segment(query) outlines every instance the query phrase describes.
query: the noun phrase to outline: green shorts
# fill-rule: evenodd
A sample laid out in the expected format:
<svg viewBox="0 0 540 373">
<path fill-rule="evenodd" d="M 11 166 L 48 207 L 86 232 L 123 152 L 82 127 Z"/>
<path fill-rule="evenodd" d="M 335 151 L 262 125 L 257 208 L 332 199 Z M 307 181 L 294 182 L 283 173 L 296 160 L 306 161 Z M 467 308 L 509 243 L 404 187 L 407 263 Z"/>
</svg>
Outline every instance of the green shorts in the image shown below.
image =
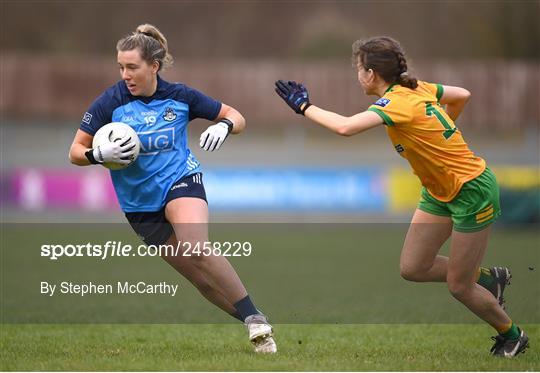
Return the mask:
<svg viewBox="0 0 540 373">
<path fill-rule="evenodd" d="M 499 188 L 495 176 L 488 167 L 484 172 L 474 179 L 464 184 L 455 198 L 449 202 L 442 202 L 431 196 L 425 187 L 422 188 L 421 197 L 418 208 L 423 211 L 435 215 L 451 217 L 454 225 L 454 230 L 461 232 L 473 232 L 481 230 L 496 220 L 501 214 L 499 198 Z"/>
</svg>

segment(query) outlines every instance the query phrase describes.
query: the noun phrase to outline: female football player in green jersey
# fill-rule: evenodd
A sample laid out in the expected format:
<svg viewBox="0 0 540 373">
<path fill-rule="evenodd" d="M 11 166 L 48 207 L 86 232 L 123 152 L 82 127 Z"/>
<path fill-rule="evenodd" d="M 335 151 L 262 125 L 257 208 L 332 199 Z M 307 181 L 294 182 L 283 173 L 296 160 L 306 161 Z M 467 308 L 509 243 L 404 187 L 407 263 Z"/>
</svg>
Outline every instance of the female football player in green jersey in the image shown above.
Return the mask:
<svg viewBox="0 0 540 373">
<path fill-rule="evenodd" d="M 401 254 L 400 265 L 401 275 L 406 280 L 420 282 L 446 282 L 450 293 L 476 315 L 496 329 L 498 333 L 491 351 L 495 356 L 513 357 L 528 348 L 528 336 L 513 323 L 502 307 L 502 293 L 510 278 L 508 269 L 501 267 L 479 269 L 486 250 L 491 224 L 500 214 L 498 185 L 492 172 L 486 166 L 485 161 L 471 152 L 454 123 L 468 101 L 470 93 L 465 89 L 420 81 L 410 76 L 403 50 L 397 41 L 388 37 L 377 37 L 357 42 L 353 44 L 353 62 L 358 71 L 358 80 L 366 94 L 378 96 L 378 100 L 365 111 L 348 118 L 310 104 L 308 90 L 301 84 L 291 81 L 276 81 L 276 92 L 295 112 L 340 135 L 351 136 L 374 127 L 384 125 L 396 151 L 408 161 L 423 185 L 420 202 L 414 214 Z M 451 236 L 450 253 L 448 257 L 437 254 L 442 245 Z"/>
</svg>

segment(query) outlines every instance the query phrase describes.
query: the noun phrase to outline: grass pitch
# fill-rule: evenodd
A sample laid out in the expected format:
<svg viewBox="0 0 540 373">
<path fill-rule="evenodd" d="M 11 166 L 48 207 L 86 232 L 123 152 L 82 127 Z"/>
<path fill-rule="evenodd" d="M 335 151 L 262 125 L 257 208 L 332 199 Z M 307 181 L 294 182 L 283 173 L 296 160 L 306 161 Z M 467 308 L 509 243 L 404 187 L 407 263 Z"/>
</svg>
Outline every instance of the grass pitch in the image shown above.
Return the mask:
<svg viewBox="0 0 540 373">
<path fill-rule="evenodd" d="M 506 294 L 510 314 L 529 334 L 531 347 L 525 354 L 510 360 L 493 358 L 489 353 L 493 330 L 482 323 L 449 295 L 444 284 L 413 284 L 400 279 L 398 270 L 399 254 L 406 226 L 261 226 L 246 226 L 213 226 L 210 230 L 223 240 L 249 240 L 253 242 L 254 255 L 232 260 L 258 306 L 270 315 L 275 328 L 279 352 L 272 356 L 260 356 L 253 353 L 244 327 L 208 303 L 184 280 L 158 258 L 122 258 L 115 260 L 101 260 L 93 258 L 70 258 L 54 261 L 39 256 L 39 245 L 49 242 L 80 242 L 110 239 L 137 241 L 132 232 L 110 227 L 114 234 L 107 237 L 104 227 L 72 226 L 61 229 L 51 226 L 35 227 L 23 226 L 7 227 L 2 238 L 0 370 L 9 371 L 238 371 L 521 371 L 540 371 L 540 283 L 538 279 L 540 235 L 538 229 L 507 229 L 494 232 L 485 261 L 486 265 L 508 265 L 515 275 Z M 113 281 L 120 280 L 176 281 L 182 286 L 177 297 L 153 296 L 43 296 L 39 294 L 39 281 Z"/>
<path fill-rule="evenodd" d="M 247 333 L 242 325 L 202 325 L 11 325 L 2 327 L 1 348 L 1 369 L 8 371 L 35 370 L 55 371 L 59 370 L 76 371 L 141 371 L 230 371 L 234 370 L 247 371 L 425 371 L 433 370 L 452 371 L 538 371 L 540 367 L 540 325 L 525 325 L 532 347 L 525 353 L 514 359 L 495 358 L 489 355 L 491 329 L 486 326 L 477 325 L 275 325 L 279 354 L 268 356 L 254 355 L 247 340 Z"/>
</svg>

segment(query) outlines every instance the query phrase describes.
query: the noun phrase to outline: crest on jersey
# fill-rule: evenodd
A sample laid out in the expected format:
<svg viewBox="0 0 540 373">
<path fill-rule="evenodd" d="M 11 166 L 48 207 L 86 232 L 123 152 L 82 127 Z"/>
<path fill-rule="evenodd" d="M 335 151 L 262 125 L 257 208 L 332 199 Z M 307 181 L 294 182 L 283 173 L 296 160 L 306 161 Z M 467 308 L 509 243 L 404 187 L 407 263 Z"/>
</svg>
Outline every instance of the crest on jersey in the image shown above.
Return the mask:
<svg viewBox="0 0 540 373">
<path fill-rule="evenodd" d="M 385 98 L 380 98 L 373 104 L 375 105 L 383 107 L 387 106 L 390 102 L 392 100 Z"/>
<path fill-rule="evenodd" d="M 168 121 L 172 121 L 176 119 L 177 117 L 176 113 L 174 111 L 171 107 L 167 107 L 163 116 L 164 120 Z"/>
</svg>

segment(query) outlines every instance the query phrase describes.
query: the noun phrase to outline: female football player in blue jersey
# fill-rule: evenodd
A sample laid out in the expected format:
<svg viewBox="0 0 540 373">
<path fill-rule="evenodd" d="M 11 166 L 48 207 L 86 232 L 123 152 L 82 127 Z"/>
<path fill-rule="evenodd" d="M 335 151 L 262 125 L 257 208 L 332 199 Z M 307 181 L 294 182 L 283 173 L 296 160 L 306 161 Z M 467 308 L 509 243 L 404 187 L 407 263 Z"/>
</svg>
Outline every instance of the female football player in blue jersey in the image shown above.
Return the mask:
<svg viewBox="0 0 540 373">
<path fill-rule="evenodd" d="M 237 110 L 183 84 L 166 82 L 158 75 L 161 70 L 170 66 L 173 60 L 169 52 L 166 38 L 155 26 L 146 24 L 138 26 L 136 31 L 117 42 L 117 58 L 121 79 L 96 99 L 84 116 L 69 153 L 71 163 L 81 166 L 111 162 L 126 164 L 131 162 L 134 144 L 130 138 L 92 148 L 93 137 L 99 128 L 110 122 L 122 122 L 131 126 L 137 133 L 141 142 L 140 154 L 134 163 L 124 169 L 110 172 L 120 206 L 133 229 L 148 245 L 175 244 L 179 241 L 195 243 L 208 241 L 207 223 L 210 219 L 200 165 L 187 146 L 187 126 L 192 119 L 202 118 L 215 122 L 200 136 L 200 147 L 207 151 L 218 150 L 229 134 L 237 134 L 245 128 L 245 119 Z M 189 256 L 164 256 L 167 262 L 196 286 L 203 296 L 247 325 L 250 341 L 254 344 L 256 352 L 273 353 L 278 350 L 272 336 L 272 328 L 264 316 L 258 312 L 236 272 L 224 256 L 195 255 Z"/>
</svg>

